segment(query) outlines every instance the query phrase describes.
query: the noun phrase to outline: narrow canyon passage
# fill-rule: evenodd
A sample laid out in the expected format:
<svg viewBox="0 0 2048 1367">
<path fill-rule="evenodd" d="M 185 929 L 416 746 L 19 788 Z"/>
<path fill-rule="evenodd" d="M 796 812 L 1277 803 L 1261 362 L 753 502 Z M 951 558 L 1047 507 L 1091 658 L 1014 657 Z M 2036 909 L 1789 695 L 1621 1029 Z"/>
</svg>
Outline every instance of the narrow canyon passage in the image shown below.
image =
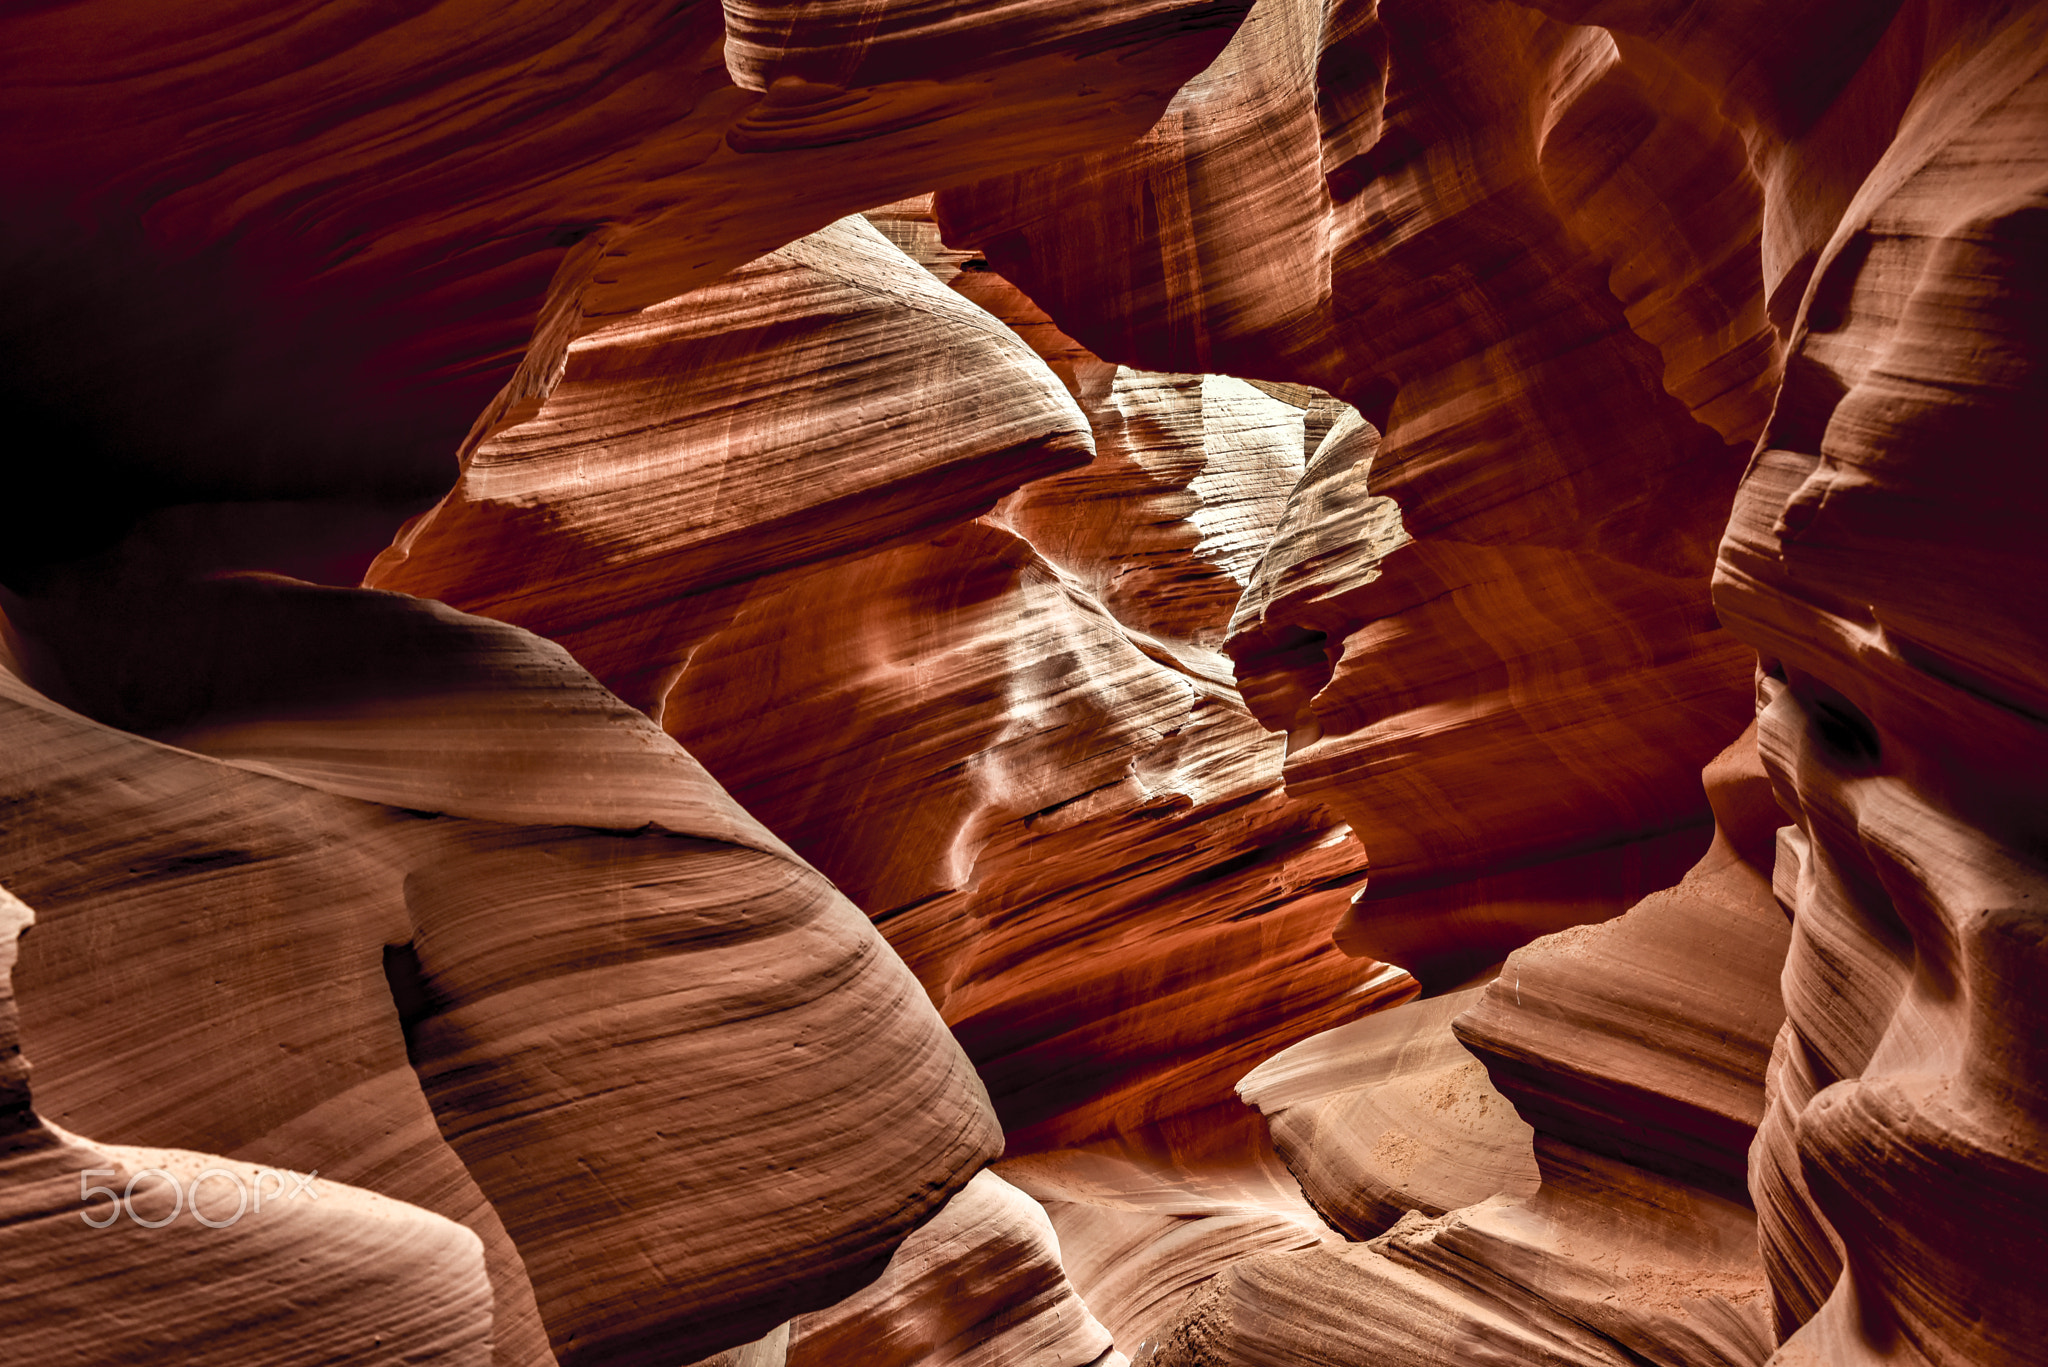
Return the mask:
<svg viewBox="0 0 2048 1367">
<path fill-rule="evenodd" d="M 2048 1036 L 2035 1001 L 2048 938 L 2048 7 L 2037 0 L 1810 0 L 1715 7 L 1608 0 L 815 0 L 66 3 L 0 14 L 0 326 L 12 513 L 0 559 L 0 1362 L 962 1367 L 2015 1364 L 2048 1359 Z"/>
</svg>

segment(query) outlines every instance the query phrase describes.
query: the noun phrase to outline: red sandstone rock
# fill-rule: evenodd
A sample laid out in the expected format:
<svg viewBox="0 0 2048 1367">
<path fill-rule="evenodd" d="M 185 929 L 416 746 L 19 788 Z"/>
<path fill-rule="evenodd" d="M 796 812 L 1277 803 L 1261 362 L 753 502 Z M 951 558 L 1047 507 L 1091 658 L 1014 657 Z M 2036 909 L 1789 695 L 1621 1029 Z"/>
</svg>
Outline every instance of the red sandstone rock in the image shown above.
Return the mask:
<svg viewBox="0 0 2048 1367">
<path fill-rule="evenodd" d="M 558 379 L 569 341 L 724 274 L 845 214 L 959 176 L 1019 168 L 1082 148 L 1113 146 L 1144 131 L 1177 85 L 1213 57 L 1247 7 L 1244 0 L 1061 1 L 960 11 L 904 0 L 854 10 L 623 0 L 567 8 L 542 0 L 389 9 L 362 4 L 95 1 L 10 11 L 0 43 L 0 169 L 10 189 L 0 219 L 0 269 L 16 302 L 5 336 L 25 360 L 7 393 L 22 435 L 52 463 L 34 476 L 53 506 L 5 555 L 17 567 L 98 549 L 141 512 L 210 503 L 240 546 L 208 531 L 154 529 L 200 569 L 348 559 L 348 539 L 309 557 L 302 527 L 234 513 L 234 499 L 265 498 L 304 509 L 346 500 L 388 533 L 399 506 L 446 490 L 449 455 L 464 437 L 522 421 Z"/>
<path fill-rule="evenodd" d="M 2039 1085 L 2041 1042 L 2029 981 L 2039 976 L 2043 773 L 2048 771 L 2043 692 L 2039 446 L 2043 420 L 2045 113 L 2048 109 L 2048 12 L 2037 5 L 1990 12 L 1906 4 L 1818 124 L 1782 130 L 1774 155 L 1788 166 L 1841 157 L 1835 110 L 1892 112 L 1897 130 L 1839 217 L 1796 239 L 1806 205 L 1786 208 L 1785 235 L 1817 256 L 1792 328 L 1786 384 L 1732 516 L 1715 587 L 1719 610 L 1762 650 L 1759 747 L 1780 801 L 1798 822 L 1780 841 L 1775 887 L 1795 919 L 1784 979 L 1787 1020 L 1773 1059 L 1770 1105 L 1751 1168 L 1788 1363 L 2018 1363 L 2037 1359 L 2047 1322 L 2034 1285 L 2048 1244 L 2048 1141 Z"/>
<path fill-rule="evenodd" d="M 1765 1056 L 1780 1019 L 1774 980 L 1787 931 L 1755 858 L 1777 819 L 1748 733 L 1708 770 L 1709 791 L 1721 819 L 1710 855 L 1675 889 L 1654 895 L 1613 923 L 1559 932 L 1514 953 L 1489 987 L 1416 1004 L 1300 1044 L 1248 1077 L 1242 1090 L 1273 1117 L 1276 1141 L 1313 1201 L 1366 1245 L 1234 1263 L 1161 1332 L 1160 1363 L 1377 1362 L 1431 1364 L 1509 1357 L 1573 1363 L 1762 1364 L 1773 1346 L 1754 1217 L 1743 1196 L 1744 1157 L 1762 1111 Z M 1455 1058 L 1489 1075 L 1492 1085 L 1460 1078 Z M 1457 1042 L 1436 1043 L 1455 1006 Z M 1524 1168 L 1502 1161 L 1519 1146 Z M 1462 1190 L 1473 1203 L 1446 1211 Z"/>
<path fill-rule="evenodd" d="M 556 638 L 625 699 L 659 715 L 676 674 L 743 596 L 734 587 L 770 574 L 932 532 L 981 513 L 1022 480 L 1086 461 L 1093 453 L 1086 423 L 1056 380 L 1007 328 L 934 282 L 857 215 L 761 258 L 712 287 L 616 323 L 574 344 L 548 400 L 476 445 L 453 492 L 405 531 L 371 570 L 367 583 L 453 602 Z"/>
<path fill-rule="evenodd" d="M 1332 804 L 1362 835 L 1375 873 L 1341 940 L 1448 986 L 1540 932 L 1610 916 L 1684 872 L 1706 841 L 1693 773 L 1741 720 L 1746 652 L 1710 621 L 1705 571 L 1745 442 L 1761 423 L 1774 370 L 1772 338 L 1743 266 L 1755 240 L 1757 198 L 1737 139 L 1698 90 L 1659 56 L 1504 5 L 1313 6 L 1265 5 L 1137 146 L 939 195 L 939 217 L 955 245 L 976 247 L 1096 353 L 1127 363 L 1313 381 L 1350 400 L 1386 435 L 1372 461 L 1372 492 L 1399 504 L 1411 542 L 1354 532 L 1367 500 L 1358 469 L 1339 517 L 1328 506 L 1336 465 L 1299 492 L 1311 501 L 1228 644 L 1248 701 L 1266 725 L 1290 733 L 1289 793 Z"/>
<path fill-rule="evenodd" d="M 314 1249 L 303 1349 L 325 1361 L 371 1351 L 336 1326 L 362 1296 L 447 1295 L 450 1352 L 480 1350 L 482 1239 L 498 1361 L 593 1360 L 709 1350 L 742 1367 L 890 1339 L 902 1358 L 1079 1357 L 1094 1345 L 1035 1215 L 970 1173 L 995 1138 L 927 995 L 985 1076 L 1077 1290 L 1121 1345 L 1174 1361 L 1757 1363 L 1774 1348 L 1791 1363 L 2020 1363 L 2038 1357 L 2048 1184 L 2034 972 L 2044 885 L 2040 434 L 2046 21 L 2039 3 L 1268 0 L 1134 148 L 1122 148 L 1238 20 L 1241 3 L 752 6 L 174 11 L 89 0 L 4 20 L 0 240 L 19 525 L 0 552 L 8 599 L 0 866 L 44 911 L 20 971 L 44 1105 L 95 1133 L 326 1169 L 380 1194 L 321 1231 L 202 1247 L 265 1277 Z M 1250 1080 L 1308 1194 L 1367 1245 L 1336 1245 L 1225 1102 L 1230 1082 L 1277 1048 L 1412 990 L 1325 943 L 1364 862 L 1374 867 L 1337 940 L 1444 986 L 1487 975 L 1458 1025 L 1493 1087 L 1450 1065 L 1495 1140 L 1533 1123 L 1542 1188 L 1502 1199 L 1498 1152 L 1408 1104 L 1437 1094 L 1362 1042 L 1448 1015 L 1465 993 L 1318 1036 Z M 376 573 L 554 635 L 632 707 L 529 637 L 413 603 L 240 583 L 177 598 L 164 583 L 224 563 L 344 575 L 406 500 L 441 493 L 463 428 L 461 483 Z M 264 1362 L 289 1346 L 174 1284 L 135 1250 L 101 1267 L 127 1318 Z M 1761 648 L 1761 752 L 1788 827 L 1742 745 L 1710 768 L 1708 828 L 1690 773 L 1747 713 L 1748 645 Z M 17 1262 L 43 1309 L 102 1285 L 33 1249 Z M 55 1139 L 22 1162 L 232 1163 Z M 0 1179 L 56 1248 L 77 1235 L 18 1164 Z M 833 216 L 937 184 L 951 249 L 912 200 L 856 221 Z M 1742 452 L 1761 433 L 1707 602 L 1703 588 Z M 39 1313 L 13 1338 L 41 1361 L 80 1331 Z M 912 979 L 806 859 L 880 920 Z M 85 1336 L 103 1357 L 162 1356 L 162 1341 Z M 114 559 L 50 577 L 144 513 Z M 697 752 L 741 807 L 633 707 Z"/>
<path fill-rule="evenodd" d="M 1216 1103 L 1245 1069 L 1279 1045 L 1366 1005 L 1345 995 L 1375 971 L 1336 954 L 1326 937 L 1360 864 L 1341 822 L 1279 793 L 1279 748 L 1240 703 L 1215 644 L 1301 470 L 1308 409 L 1233 380 L 1120 374 L 1059 343 L 1016 292 L 963 270 L 954 279 L 1016 316 L 1045 359 L 858 219 L 848 219 L 699 292 L 575 344 L 564 379 L 532 420 L 482 443 L 457 490 L 380 561 L 371 579 L 513 620 L 557 638 L 619 693 L 651 710 L 739 799 L 865 907 L 906 957 L 982 1072 L 1015 1147 L 1059 1146 Z M 943 263 L 930 224 L 910 205 L 882 219 L 931 266 Z"/>
<path fill-rule="evenodd" d="M 1059 1235 L 1062 1259 L 1075 1285 L 1127 1354 L 1141 1361 L 1159 1333 L 1213 1277 L 1231 1264 L 1254 1255 L 1312 1249 L 1337 1238 L 1303 1200 L 1300 1191 L 1260 1132 L 1223 1121 L 1212 1111 L 1083 1146 L 1004 1160 L 999 1171 L 1042 1203 Z"/>
<path fill-rule="evenodd" d="M 35 814 L 6 832 L 4 875 L 47 907 L 18 971 L 25 1036 L 46 1067 L 46 1105 L 68 1125 L 321 1172 L 435 1208 L 478 1227 L 493 1257 L 503 1362 L 547 1360 L 524 1306 L 534 1302 L 562 1361 L 640 1361 L 739 1342 L 864 1283 L 899 1241 L 998 1149 L 982 1090 L 902 965 L 848 902 L 731 802 L 689 757 L 550 646 L 525 633 L 401 596 L 238 579 L 132 607 L 16 600 L 11 615 L 37 678 L 79 708 L 178 741 L 178 749 L 66 711 L 12 673 L 5 676 L 13 810 Z"/>
<path fill-rule="evenodd" d="M 954 1195 L 945 1208 L 907 1238 L 877 1282 L 834 1307 L 800 1317 L 791 1326 L 786 1362 L 792 1367 L 831 1367 L 856 1362 L 876 1367 L 944 1367 L 948 1364 L 985 1364 L 989 1367 L 1085 1367 L 1104 1362 L 1111 1350 L 1110 1336 L 1076 1292 L 1061 1264 L 1061 1245 L 1044 1210 L 1033 1199 L 985 1169 Z"/>
<path fill-rule="evenodd" d="M 20 938 L 36 919 L 23 903 L 0 888 L 0 1223 L 7 1231 L 0 1252 L 8 1294 L 0 1300 L 0 1329 L 10 1361 L 45 1364 L 158 1360 L 261 1364 L 414 1362 L 481 1367 L 492 1360 L 492 1294 L 476 1234 L 426 1210 L 310 1173 L 288 1174 L 213 1154 L 99 1144 L 49 1126 L 35 1113 L 10 980 Z"/>
<path fill-rule="evenodd" d="M 1521 1198 L 1535 1194 L 1538 1183 L 1529 1125 L 1495 1089 L 1480 1062 L 1452 1035 L 1451 1020 L 1476 1001 L 1484 989 L 1472 989 L 1401 1006 L 1312 1037 L 1264 1062 L 1238 1084 L 1239 1095 L 1266 1115 L 1277 1147 L 1319 1213 L 1353 1240 L 1368 1240 L 1384 1233 L 1410 1209 L 1432 1217 L 1500 1195 Z"/>
<path fill-rule="evenodd" d="M 1762 869 L 1742 857 L 1768 851 L 1782 814 L 1771 800 L 1756 753 L 1753 727 L 1708 769 L 1709 792 L 1720 816 L 1714 848 L 1675 888 L 1651 895 L 1616 922 L 1559 933 L 1517 951 L 1456 1025 L 1457 1036 L 1484 1059 L 1495 1084 L 1542 1134 L 1742 1200 L 1746 1193 L 1749 1148 L 1763 1114 L 1763 1081 L 1772 1043 L 1784 1018 L 1776 978 L 1788 944 L 1788 928 Z"/>
<path fill-rule="evenodd" d="M 1376 1362 L 1401 1367 L 1504 1361 L 1621 1367 L 1625 1364 L 1760 1364 L 1770 1348 L 1748 1211 L 1697 1192 L 1629 1181 L 1635 1170 L 1586 1158 L 1580 1181 L 1564 1181 L 1573 1156 L 1560 1149 L 1546 1166 L 1546 1192 L 1524 1207 L 1492 1200 L 1432 1221 L 1413 1215 L 1370 1244 L 1331 1245 L 1304 1253 L 1246 1258 L 1223 1271 L 1162 1334 L 1149 1363 L 1219 1367 Z"/>
</svg>

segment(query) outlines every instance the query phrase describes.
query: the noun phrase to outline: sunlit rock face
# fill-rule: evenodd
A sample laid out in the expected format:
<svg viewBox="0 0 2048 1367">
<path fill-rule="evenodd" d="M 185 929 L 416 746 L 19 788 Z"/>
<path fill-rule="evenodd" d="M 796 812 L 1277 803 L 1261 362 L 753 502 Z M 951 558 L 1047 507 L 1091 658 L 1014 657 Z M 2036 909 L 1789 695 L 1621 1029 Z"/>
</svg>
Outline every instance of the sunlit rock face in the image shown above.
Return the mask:
<svg viewBox="0 0 2048 1367">
<path fill-rule="evenodd" d="M 0 552 L 0 955 L 0 1340 L 31 1361 L 941 1364 L 2021 1364 L 2039 1358 L 2048 1260 L 2048 1106 L 2037 990 L 2048 860 L 2041 432 L 2048 429 L 2048 8 L 1958 0 L 1179 0 L 825 3 L 160 6 L 85 0 L 0 17 L 0 323 L 13 515 Z M 278 1202 L 213 1229 L 242 1187 L 316 1170 L 332 1204 Z"/>
<path fill-rule="evenodd" d="M 517 622 L 562 642 L 618 694 L 653 713 L 737 798 L 865 908 L 917 974 L 986 1080 L 1014 1152 L 1103 1137 L 1226 1101 L 1238 1076 L 1278 1046 L 1412 989 L 1407 980 L 1338 953 L 1329 933 L 1364 869 L 1359 845 L 1327 807 L 1293 800 L 1281 784 L 1284 743 L 1250 715 L 1217 646 L 1305 467 L 1310 435 L 1343 405 L 1294 386 L 1275 395 L 1233 378 L 1135 373 L 1088 356 L 1016 290 L 941 248 L 925 205 L 913 202 L 834 224 L 704 289 L 575 343 L 562 381 L 531 419 L 479 444 L 454 492 L 380 558 L 369 580 Z"/>
<path fill-rule="evenodd" d="M 1331 804 L 1368 845 L 1373 879 L 1339 934 L 1344 945 L 1450 986 L 1542 931 L 1610 916 L 1684 872 L 1708 841 L 1695 773 L 1744 722 L 1751 654 L 1714 621 L 1706 589 L 1713 548 L 1747 450 L 1768 411 L 1778 349 L 1754 286 L 1759 199 L 1739 139 L 1706 93 L 1658 53 L 1516 7 L 1417 2 L 1394 6 L 1263 3 L 1223 54 L 1134 146 L 940 194 L 939 217 L 953 245 L 977 247 L 1084 344 L 1126 363 L 1313 382 L 1352 402 L 1382 435 L 1376 447 L 1333 448 L 1307 483 L 1225 642 L 1248 704 L 1265 726 L 1289 733 L 1288 791 Z M 1369 491 L 1399 505 L 1403 531 L 1362 523 Z"/>
</svg>

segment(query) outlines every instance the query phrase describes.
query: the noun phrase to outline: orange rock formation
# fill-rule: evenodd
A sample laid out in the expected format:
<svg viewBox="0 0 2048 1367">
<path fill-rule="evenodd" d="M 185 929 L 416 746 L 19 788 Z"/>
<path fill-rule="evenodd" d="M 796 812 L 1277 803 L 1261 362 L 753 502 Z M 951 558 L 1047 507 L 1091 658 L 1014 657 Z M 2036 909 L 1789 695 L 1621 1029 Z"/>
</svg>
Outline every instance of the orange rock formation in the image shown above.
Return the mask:
<svg viewBox="0 0 2048 1367">
<path fill-rule="evenodd" d="M 2048 939 L 2048 649 L 2041 441 L 2048 419 L 2048 7 L 2039 0 L 1111 0 L 329 4 L 73 0 L 0 14 L 0 327 L 14 510 L 0 569 L 0 1355 L 41 1362 L 1008 1364 L 2029 1364 L 2048 1337 L 2048 1050 L 2029 989 Z M 294 1173 L 326 1198 L 234 1203 Z"/>
</svg>

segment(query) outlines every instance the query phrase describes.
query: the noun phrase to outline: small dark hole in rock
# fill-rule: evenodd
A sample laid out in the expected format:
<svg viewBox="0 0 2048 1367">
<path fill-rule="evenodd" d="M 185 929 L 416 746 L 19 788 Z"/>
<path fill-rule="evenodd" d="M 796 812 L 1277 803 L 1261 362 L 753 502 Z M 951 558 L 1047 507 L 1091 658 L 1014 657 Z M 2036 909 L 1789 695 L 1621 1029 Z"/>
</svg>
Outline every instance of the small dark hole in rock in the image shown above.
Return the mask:
<svg viewBox="0 0 2048 1367">
<path fill-rule="evenodd" d="M 1824 750 L 1835 760 L 1851 767 L 1866 768 L 1875 764 L 1881 756 L 1881 747 L 1875 727 L 1863 713 L 1845 699 L 1816 699 L 1809 710 L 1816 734 Z"/>
</svg>

